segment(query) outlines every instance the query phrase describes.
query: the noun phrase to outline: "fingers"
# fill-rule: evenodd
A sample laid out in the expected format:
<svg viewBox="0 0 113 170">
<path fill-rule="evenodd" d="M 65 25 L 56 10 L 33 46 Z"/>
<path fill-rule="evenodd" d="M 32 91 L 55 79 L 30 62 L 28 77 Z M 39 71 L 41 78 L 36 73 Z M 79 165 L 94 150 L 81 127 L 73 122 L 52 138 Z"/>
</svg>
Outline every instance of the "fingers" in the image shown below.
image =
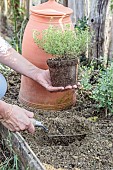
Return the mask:
<svg viewBox="0 0 113 170">
<path fill-rule="evenodd" d="M 35 132 L 35 128 L 33 124 L 29 118 L 30 123 L 29 121 L 29 124 L 26 129 L 27 131 L 33 134 Z M 33 118 L 34 117 L 34 113 L 32 112 L 28 112 L 30 111 L 25 110 L 26 115 L 30 118 Z"/>
<path fill-rule="evenodd" d="M 77 89 L 77 85 L 75 85 L 71 86 L 75 89 Z"/>
<path fill-rule="evenodd" d="M 64 88 L 66 89 L 72 89 L 72 87 L 73 86 L 69 85 Z"/>
<path fill-rule="evenodd" d="M 76 86 L 75 84 L 73 87 L 74 89 L 78 89 L 76 88 L 80 89 L 82 86 L 79 81 Z"/>
<path fill-rule="evenodd" d="M 29 132 L 33 134 L 35 132 L 35 128 L 33 124 L 34 123 L 32 123 L 30 118 L 33 118 L 34 117 L 34 113 L 26 110 L 24 110 L 24 112 L 26 115 L 26 119 L 23 120 L 25 120 L 23 125 L 20 126 L 20 130 L 23 130 L 21 131 L 26 130 Z"/>
<path fill-rule="evenodd" d="M 79 83 L 78 81 L 77 86 L 81 86 L 80 81 Z"/>
<path fill-rule="evenodd" d="M 33 124 L 30 122 L 30 124 L 27 130 L 29 132 L 33 134 L 35 132 L 35 128 Z"/>
<path fill-rule="evenodd" d="M 10 126 L 12 125 L 5 123 L 7 122 L 2 122 L 1 120 L 1 122 L 5 127 L 11 131 L 12 131 L 16 130 L 12 127 L 14 126 Z"/>
<path fill-rule="evenodd" d="M 35 132 L 35 128 L 33 124 L 34 123 L 32 123 L 30 118 L 33 118 L 34 114 L 34 113 L 28 111 L 24 112 L 29 116 L 33 116 L 28 118 L 27 117 L 28 121 L 27 122 L 29 123 L 25 125 L 27 126 L 23 129 L 20 130 L 26 130 L 31 133 L 33 134 Z M 31 113 L 33 114 L 30 114 Z"/>
<path fill-rule="evenodd" d="M 64 90 L 64 87 L 57 87 L 49 86 L 45 88 L 47 89 L 47 90 L 51 92 L 56 91 L 60 91 Z"/>
<path fill-rule="evenodd" d="M 18 126 L 13 126 L 12 124 L 5 122 L 1 122 L 6 128 L 13 132 L 17 132 L 15 131 L 19 132 L 20 131 L 20 127 Z"/>
<path fill-rule="evenodd" d="M 13 131 L 13 132 L 26 130 L 31 133 L 34 133 L 35 129 L 34 125 L 31 123 L 31 118 L 33 118 L 34 114 L 34 113 L 21 108 L 15 105 L 13 105 L 13 110 L 11 115 L 8 120 L 4 120 L 2 123 L 3 125 L 11 131 Z"/>
<path fill-rule="evenodd" d="M 69 89 L 76 89 L 80 87 L 81 85 L 79 81 L 78 83 L 72 86 L 73 85 L 69 85 L 65 87 L 59 87 L 47 86 L 46 89 L 51 92 L 57 91 L 61 91 Z"/>
<path fill-rule="evenodd" d="M 70 85 L 65 87 L 65 89 L 73 89 L 71 88 L 75 89 L 79 88 L 81 86 L 80 82 L 76 82 L 78 83 L 72 86 Z"/>
<path fill-rule="evenodd" d="M 70 86 L 72 85 L 69 85 L 65 87 L 56 87 L 50 86 L 46 88 L 48 91 L 52 92 L 57 91 L 61 91 L 70 89 L 74 88 L 72 89 L 77 89 L 78 86 L 76 85 Z"/>
<path fill-rule="evenodd" d="M 33 118 L 34 117 L 34 113 L 29 111 L 25 110 L 26 115 L 30 118 Z"/>
<path fill-rule="evenodd" d="M 35 132 L 35 128 L 33 124 L 29 121 L 29 125 L 13 126 L 9 125 L 11 124 L 5 123 L 3 122 L 2 124 L 8 129 L 13 132 L 17 132 L 21 131 L 26 130 L 31 133 L 33 134 Z"/>
</svg>

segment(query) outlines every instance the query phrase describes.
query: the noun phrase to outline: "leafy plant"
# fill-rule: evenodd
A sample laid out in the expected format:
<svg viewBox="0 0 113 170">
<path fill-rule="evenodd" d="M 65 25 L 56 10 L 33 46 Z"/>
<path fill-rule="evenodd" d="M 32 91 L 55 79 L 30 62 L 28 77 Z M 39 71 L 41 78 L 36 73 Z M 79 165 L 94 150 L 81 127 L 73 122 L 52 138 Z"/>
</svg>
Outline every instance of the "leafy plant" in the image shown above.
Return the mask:
<svg viewBox="0 0 113 170">
<path fill-rule="evenodd" d="M 3 160 L 5 161 L 0 161 L 0 170 L 18 170 L 20 169 L 19 165 L 19 161 L 18 157 L 14 152 L 13 148 L 12 147 L 11 138 L 11 134 L 12 133 L 8 132 L 8 135 L 6 139 L 5 140 L 1 139 L 1 143 L 0 144 L 3 146 L 1 147 L 0 148 L 1 153 L 3 153 L 3 158 L 4 158 Z M 8 149 L 6 146 L 6 142 L 9 147 Z M 0 136 L 1 138 L 1 134 Z"/>
<path fill-rule="evenodd" d="M 113 0 L 111 0 L 111 4 L 110 5 L 111 11 L 113 11 Z"/>
<path fill-rule="evenodd" d="M 88 18 L 86 16 L 78 20 L 76 24 L 75 23 L 75 28 L 79 30 L 79 31 L 86 30 L 88 27 L 88 22 L 87 24 Z"/>
<path fill-rule="evenodd" d="M 92 97 L 98 104 L 98 108 L 104 108 L 107 115 L 107 113 L 113 113 L 113 61 L 108 68 L 107 66 L 107 69 L 105 71 L 101 71 L 100 75 L 100 79 L 99 77 L 98 82 L 96 86 L 92 92 Z"/>
<path fill-rule="evenodd" d="M 92 72 L 94 72 L 94 66 L 89 67 L 85 66 L 81 66 L 80 69 L 80 74 L 81 84 L 83 87 L 83 89 L 87 91 L 88 90 L 89 92 L 92 88 L 92 84 L 91 86 L 90 80 Z"/>
<path fill-rule="evenodd" d="M 76 28 L 73 30 L 71 30 L 69 25 L 64 26 L 64 28 L 63 30 L 60 28 L 50 25 L 48 29 L 43 30 L 42 33 L 41 33 L 36 30 L 33 31 L 33 38 L 35 43 L 47 53 L 51 54 L 56 57 L 74 58 L 79 56 L 86 52 L 87 46 L 89 45 L 91 38 L 90 34 L 88 30 L 89 29 L 82 30 L 81 32 L 76 29 Z"/>
<path fill-rule="evenodd" d="M 21 53 L 21 47 L 23 35 L 24 30 L 27 22 L 27 18 L 25 16 L 25 7 L 23 6 L 20 7 L 20 1 L 11 0 L 11 12 L 12 10 L 11 14 L 11 18 L 14 34 L 14 36 L 12 38 L 11 44 L 16 50 L 17 51 Z"/>
<path fill-rule="evenodd" d="M 107 68 L 103 68 L 102 64 L 96 71 L 94 65 L 95 63 L 89 67 L 90 66 L 81 66 L 80 69 L 80 73 L 81 85 L 83 86 L 83 90 L 84 90 L 90 95 L 89 97 L 94 100 L 97 104 L 97 109 L 103 109 L 105 112 L 107 116 L 108 112 L 109 114 L 113 113 L 113 62 L 111 62 L 108 66 Z"/>
</svg>

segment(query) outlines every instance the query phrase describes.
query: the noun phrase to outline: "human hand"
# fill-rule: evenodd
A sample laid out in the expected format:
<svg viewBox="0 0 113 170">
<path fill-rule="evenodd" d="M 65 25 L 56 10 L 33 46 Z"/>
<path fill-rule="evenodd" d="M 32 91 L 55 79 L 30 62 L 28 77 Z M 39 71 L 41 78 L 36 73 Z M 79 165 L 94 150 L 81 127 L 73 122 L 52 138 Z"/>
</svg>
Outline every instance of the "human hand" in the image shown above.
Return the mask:
<svg viewBox="0 0 113 170">
<path fill-rule="evenodd" d="M 49 91 L 52 91 L 50 92 L 55 91 L 62 91 L 68 89 L 77 89 L 78 87 L 79 85 L 80 87 L 80 83 L 77 83 L 77 85 L 72 85 L 74 86 L 69 85 L 65 87 L 53 87 L 51 83 L 50 74 L 49 70 L 42 70 L 37 74 L 36 72 L 37 77 L 36 75 L 36 81 L 38 82 Z"/>
<path fill-rule="evenodd" d="M 1 123 L 7 128 L 11 131 L 15 132 L 16 131 L 26 130 L 31 133 L 34 133 L 35 129 L 33 124 L 31 123 L 30 118 L 33 118 L 34 114 L 31 112 L 19 107 L 15 105 L 9 105 L 8 103 L 8 108 L 6 108 L 5 114 L 3 115 L 5 115 L 2 120 Z"/>
</svg>

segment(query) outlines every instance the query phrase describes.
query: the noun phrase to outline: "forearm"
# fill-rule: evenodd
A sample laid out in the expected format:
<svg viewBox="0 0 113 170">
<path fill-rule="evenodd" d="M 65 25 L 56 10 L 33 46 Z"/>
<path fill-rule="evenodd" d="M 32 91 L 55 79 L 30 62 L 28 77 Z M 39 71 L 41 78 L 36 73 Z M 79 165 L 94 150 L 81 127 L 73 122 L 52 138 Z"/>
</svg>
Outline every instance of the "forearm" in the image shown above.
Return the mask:
<svg viewBox="0 0 113 170">
<path fill-rule="evenodd" d="M 34 77 L 35 72 L 39 72 L 42 70 L 38 68 L 31 63 L 21 55 L 18 53 L 12 48 L 10 49 L 9 50 L 7 55 L 1 55 L 0 58 L 0 63 L 4 64 L 8 66 L 21 74 L 31 78 L 35 80 L 35 75 Z"/>
</svg>

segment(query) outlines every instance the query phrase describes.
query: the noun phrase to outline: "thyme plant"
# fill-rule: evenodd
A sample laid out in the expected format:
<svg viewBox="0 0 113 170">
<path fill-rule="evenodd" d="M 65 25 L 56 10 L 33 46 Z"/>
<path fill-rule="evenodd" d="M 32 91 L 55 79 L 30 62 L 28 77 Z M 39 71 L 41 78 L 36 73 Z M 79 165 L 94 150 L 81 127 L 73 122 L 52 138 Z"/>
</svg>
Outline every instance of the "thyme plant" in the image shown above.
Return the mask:
<svg viewBox="0 0 113 170">
<path fill-rule="evenodd" d="M 80 31 L 79 32 L 76 28 L 73 30 L 71 30 L 69 25 L 65 26 L 63 30 L 60 28 L 50 25 L 48 29 L 43 30 L 42 33 L 41 33 L 36 30 L 33 31 L 33 37 L 34 41 L 37 45 L 37 46 L 41 48 L 47 53 L 51 54 L 56 57 L 60 57 L 73 58 L 77 57 L 81 55 L 86 52 L 87 48 L 88 44 L 89 45 L 91 38 L 90 34 L 88 30 L 88 29 Z"/>
</svg>

